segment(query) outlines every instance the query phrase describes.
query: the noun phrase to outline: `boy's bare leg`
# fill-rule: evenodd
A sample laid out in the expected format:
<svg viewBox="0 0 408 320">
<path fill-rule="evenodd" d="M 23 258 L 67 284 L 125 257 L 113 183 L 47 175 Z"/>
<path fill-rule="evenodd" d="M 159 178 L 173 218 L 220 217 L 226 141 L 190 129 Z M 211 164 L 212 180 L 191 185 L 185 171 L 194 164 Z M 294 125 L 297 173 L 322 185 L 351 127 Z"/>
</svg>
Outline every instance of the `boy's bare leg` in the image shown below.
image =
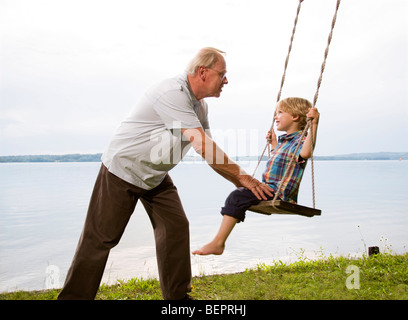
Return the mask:
<svg viewBox="0 0 408 320">
<path fill-rule="evenodd" d="M 194 254 L 203 255 L 207 255 L 211 254 L 220 255 L 223 253 L 225 247 L 225 243 L 230 233 L 238 221 L 237 219 L 227 215 L 224 215 L 219 231 L 215 237 L 212 241 L 201 248 L 192 252 Z"/>
</svg>

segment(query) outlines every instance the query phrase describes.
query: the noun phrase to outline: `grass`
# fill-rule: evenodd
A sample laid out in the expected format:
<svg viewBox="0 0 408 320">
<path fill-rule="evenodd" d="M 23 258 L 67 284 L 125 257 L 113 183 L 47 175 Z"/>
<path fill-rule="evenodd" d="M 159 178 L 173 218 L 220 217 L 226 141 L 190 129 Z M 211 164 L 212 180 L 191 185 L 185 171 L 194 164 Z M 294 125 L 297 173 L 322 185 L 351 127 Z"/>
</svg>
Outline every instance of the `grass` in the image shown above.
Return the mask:
<svg viewBox="0 0 408 320">
<path fill-rule="evenodd" d="M 198 276 L 193 278 L 193 289 L 190 296 L 200 300 L 335 300 L 408 300 L 408 253 L 401 255 L 383 254 L 355 259 L 347 257 L 330 257 L 317 260 L 309 260 L 305 258 L 290 264 L 286 264 L 279 261 L 270 265 L 260 264 L 256 268 L 233 274 L 211 275 Z M 162 300 L 158 279 L 132 279 L 125 281 L 119 279 L 115 285 L 101 285 L 96 300 Z M 21 291 L 0 294 L 0 300 L 55 300 L 60 290 L 47 290 L 45 291 Z M 355 288 L 359 283 L 359 289 Z"/>
</svg>

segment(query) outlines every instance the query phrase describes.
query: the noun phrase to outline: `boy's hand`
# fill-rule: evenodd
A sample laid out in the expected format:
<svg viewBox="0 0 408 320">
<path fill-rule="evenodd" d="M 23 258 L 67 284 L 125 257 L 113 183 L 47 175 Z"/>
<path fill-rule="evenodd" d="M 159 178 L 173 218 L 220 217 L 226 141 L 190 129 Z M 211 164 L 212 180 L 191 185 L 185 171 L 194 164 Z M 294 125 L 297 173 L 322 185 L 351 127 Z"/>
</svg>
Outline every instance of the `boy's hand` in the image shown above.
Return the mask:
<svg viewBox="0 0 408 320">
<path fill-rule="evenodd" d="M 309 108 L 309 110 L 306 116 L 307 116 L 308 119 L 311 119 L 314 124 L 317 124 L 319 120 L 320 114 L 317 109 L 318 108 Z"/>
<path fill-rule="evenodd" d="M 271 130 L 269 130 L 267 134 L 266 139 L 269 144 L 271 144 L 272 149 L 274 149 L 277 145 L 277 140 L 275 132 L 272 128 Z"/>
</svg>

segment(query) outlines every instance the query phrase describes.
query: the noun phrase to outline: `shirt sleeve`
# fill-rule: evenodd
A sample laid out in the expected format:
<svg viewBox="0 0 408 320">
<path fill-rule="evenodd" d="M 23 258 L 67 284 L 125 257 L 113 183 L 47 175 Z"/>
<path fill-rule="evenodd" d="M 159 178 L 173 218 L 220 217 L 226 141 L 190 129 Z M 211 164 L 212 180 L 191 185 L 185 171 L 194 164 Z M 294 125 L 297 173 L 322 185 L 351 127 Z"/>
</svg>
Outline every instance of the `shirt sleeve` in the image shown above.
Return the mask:
<svg viewBox="0 0 408 320">
<path fill-rule="evenodd" d="M 298 164 L 302 164 L 306 162 L 306 158 L 305 160 L 299 153 L 297 161 Z"/>
<path fill-rule="evenodd" d="M 297 163 L 300 164 L 304 164 L 308 161 L 307 160 L 303 158 L 300 154 L 304 143 L 306 139 L 306 136 L 304 136 L 301 142 L 301 146 L 299 148 L 296 157 L 297 155 Z"/>
<path fill-rule="evenodd" d="M 193 109 L 193 103 L 188 95 L 184 91 L 182 88 L 177 90 L 171 90 L 166 92 L 158 98 L 153 105 L 154 109 L 163 121 L 165 125 L 168 129 L 181 128 L 186 129 L 202 127 L 201 123 Z"/>
</svg>

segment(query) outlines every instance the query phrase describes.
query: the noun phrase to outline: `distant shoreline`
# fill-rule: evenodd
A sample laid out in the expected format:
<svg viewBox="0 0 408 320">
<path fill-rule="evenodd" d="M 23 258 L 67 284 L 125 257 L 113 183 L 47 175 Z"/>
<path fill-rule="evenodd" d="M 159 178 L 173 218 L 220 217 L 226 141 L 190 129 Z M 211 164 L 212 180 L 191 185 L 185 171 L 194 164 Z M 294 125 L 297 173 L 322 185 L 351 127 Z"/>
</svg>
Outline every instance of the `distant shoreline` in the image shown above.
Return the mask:
<svg viewBox="0 0 408 320">
<path fill-rule="evenodd" d="M 0 156 L 0 163 L 27 163 L 31 162 L 35 163 L 50 162 L 100 162 L 102 153 L 97 153 L 95 154 L 75 154 L 53 155 L 24 155 Z M 345 160 L 408 160 L 408 152 L 377 152 L 375 153 L 357 153 L 329 156 L 315 156 L 314 159 L 318 161 Z M 237 157 L 232 157 L 233 160 L 238 161 L 255 161 L 259 160 L 259 156 L 239 156 Z M 183 161 L 204 161 L 198 156 L 190 156 L 188 155 L 184 157 Z M 265 155 L 262 160 L 268 160 Z"/>
</svg>

